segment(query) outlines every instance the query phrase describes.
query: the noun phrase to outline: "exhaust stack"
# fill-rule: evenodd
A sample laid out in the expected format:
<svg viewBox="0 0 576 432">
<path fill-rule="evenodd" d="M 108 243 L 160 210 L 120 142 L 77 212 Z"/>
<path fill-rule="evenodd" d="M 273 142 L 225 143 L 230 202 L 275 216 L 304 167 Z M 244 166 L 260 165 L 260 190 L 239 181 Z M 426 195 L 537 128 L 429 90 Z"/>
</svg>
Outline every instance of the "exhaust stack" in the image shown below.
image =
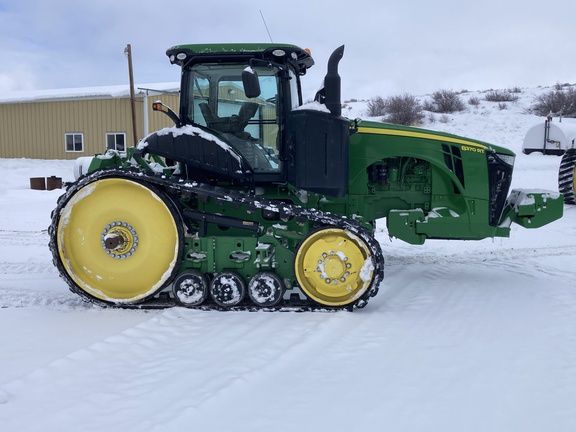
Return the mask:
<svg viewBox="0 0 576 432">
<path fill-rule="evenodd" d="M 320 102 L 325 104 L 333 116 L 341 116 L 341 79 L 338 73 L 338 66 L 339 62 L 343 56 L 344 50 L 344 45 L 342 45 L 333 52 L 328 60 L 327 73 L 324 79 L 324 88 L 318 92 L 315 99 Z"/>
</svg>

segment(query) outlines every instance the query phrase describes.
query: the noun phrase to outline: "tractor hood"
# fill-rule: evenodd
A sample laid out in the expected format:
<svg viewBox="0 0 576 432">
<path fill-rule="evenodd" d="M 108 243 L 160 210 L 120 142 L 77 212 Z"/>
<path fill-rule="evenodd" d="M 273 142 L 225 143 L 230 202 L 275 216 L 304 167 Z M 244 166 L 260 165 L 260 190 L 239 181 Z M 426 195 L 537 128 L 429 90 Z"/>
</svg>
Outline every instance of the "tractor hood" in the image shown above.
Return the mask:
<svg viewBox="0 0 576 432">
<path fill-rule="evenodd" d="M 446 143 L 455 144 L 476 149 L 480 152 L 488 151 L 492 151 L 499 154 L 514 157 L 515 153 L 509 149 L 499 146 L 481 141 L 463 137 L 456 135 L 442 132 L 429 130 L 420 128 L 403 126 L 394 124 L 368 121 L 362 121 L 358 126 L 358 133 L 363 134 L 367 134 L 384 135 L 392 137 L 418 138 L 426 140 L 438 141 Z"/>
</svg>

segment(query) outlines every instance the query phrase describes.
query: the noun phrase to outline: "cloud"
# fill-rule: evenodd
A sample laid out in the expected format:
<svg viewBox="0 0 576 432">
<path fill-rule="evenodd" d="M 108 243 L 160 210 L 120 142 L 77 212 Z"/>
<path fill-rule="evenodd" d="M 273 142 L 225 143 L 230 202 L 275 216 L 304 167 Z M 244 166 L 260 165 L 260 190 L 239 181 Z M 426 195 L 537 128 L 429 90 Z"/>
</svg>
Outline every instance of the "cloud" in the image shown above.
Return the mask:
<svg viewBox="0 0 576 432">
<path fill-rule="evenodd" d="M 462 89 L 480 89 L 513 85 L 547 85 L 559 81 L 576 82 L 574 67 L 565 47 L 576 35 L 572 21 L 576 11 L 576 3 L 566 3 L 560 7 L 532 0 L 489 0 L 474 3 L 451 0 L 400 2 L 389 0 L 367 0 L 342 4 L 328 0 L 261 1 L 235 0 L 199 3 L 186 0 L 159 1 L 137 0 L 94 0 L 87 2 L 67 0 L 21 0 L 14 2 L 0 1 L 0 73 L 3 91 L 34 88 L 57 88 L 120 84 L 127 83 L 127 64 L 123 52 L 127 42 L 132 44 L 136 82 L 165 82 L 179 80 L 178 68 L 170 65 L 164 53 L 169 46 L 190 43 L 231 42 L 268 42 L 268 35 L 260 14 L 261 10 L 274 42 L 289 43 L 311 48 L 316 64 L 304 79 L 305 98 L 311 98 L 321 83 L 331 51 L 343 43 L 347 47 L 340 65 L 344 98 L 365 98 L 403 93 L 424 94 L 441 88 Z"/>
</svg>

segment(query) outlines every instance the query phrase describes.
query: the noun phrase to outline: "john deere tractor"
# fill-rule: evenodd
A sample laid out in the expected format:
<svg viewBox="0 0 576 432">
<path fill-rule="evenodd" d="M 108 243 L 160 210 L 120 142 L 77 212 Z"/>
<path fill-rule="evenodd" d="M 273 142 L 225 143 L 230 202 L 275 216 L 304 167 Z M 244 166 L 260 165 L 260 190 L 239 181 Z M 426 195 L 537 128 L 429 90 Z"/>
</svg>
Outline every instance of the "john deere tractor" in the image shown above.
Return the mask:
<svg viewBox="0 0 576 432">
<path fill-rule="evenodd" d="M 50 246 L 58 271 L 74 292 L 99 304 L 129 307 L 180 306 L 209 309 L 325 310 L 363 308 L 382 283 L 384 262 L 380 244 L 374 239 L 374 221 L 385 217 L 389 236 L 419 246 L 429 239 L 477 240 L 492 237 L 508 237 L 513 221 L 527 228 L 538 228 L 562 216 L 563 196 L 553 192 L 522 190 L 509 191 L 515 154 L 505 148 L 472 139 L 410 127 L 346 119 L 341 114 L 339 64 L 345 47 L 337 48 L 329 59 L 324 85 L 313 102 L 303 103 L 300 79 L 314 63 L 310 53 L 296 46 L 281 44 L 178 45 L 166 51 L 171 62 L 183 70 L 178 114 L 158 101 L 153 108 L 171 117 L 175 126 L 152 133 L 124 154 L 109 152 L 79 163 L 80 178 L 68 186 L 52 215 Z"/>
</svg>

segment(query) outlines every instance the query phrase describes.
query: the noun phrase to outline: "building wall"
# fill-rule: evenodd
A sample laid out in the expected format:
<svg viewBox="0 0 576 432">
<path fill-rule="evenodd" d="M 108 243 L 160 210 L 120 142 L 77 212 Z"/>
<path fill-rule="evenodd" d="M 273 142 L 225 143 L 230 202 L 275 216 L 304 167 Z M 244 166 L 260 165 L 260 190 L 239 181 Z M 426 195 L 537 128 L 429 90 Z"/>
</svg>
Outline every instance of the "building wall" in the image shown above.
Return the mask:
<svg viewBox="0 0 576 432">
<path fill-rule="evenodd" d="M 102 153 L 106 151 L 106 133 L 125 133 L 127 146 L 133 145 L 130 98 L 105 98 L 101 99 L 42 101 L 0 104 L 0 158 L 70 159 Z M 149 132 L 173 125 L 170 119 L 163 114 L 152 111 L 152 103 L 159 99 L 177 111 L 179 95 L 175 94 L 165 94 L 148 97 Z M 66 152 L 65 133 L 83 133 L 83 152 Z M 136 119 L 138 140 L 144 137 L 144 98 L 136 98 Z"/>
</svg>

